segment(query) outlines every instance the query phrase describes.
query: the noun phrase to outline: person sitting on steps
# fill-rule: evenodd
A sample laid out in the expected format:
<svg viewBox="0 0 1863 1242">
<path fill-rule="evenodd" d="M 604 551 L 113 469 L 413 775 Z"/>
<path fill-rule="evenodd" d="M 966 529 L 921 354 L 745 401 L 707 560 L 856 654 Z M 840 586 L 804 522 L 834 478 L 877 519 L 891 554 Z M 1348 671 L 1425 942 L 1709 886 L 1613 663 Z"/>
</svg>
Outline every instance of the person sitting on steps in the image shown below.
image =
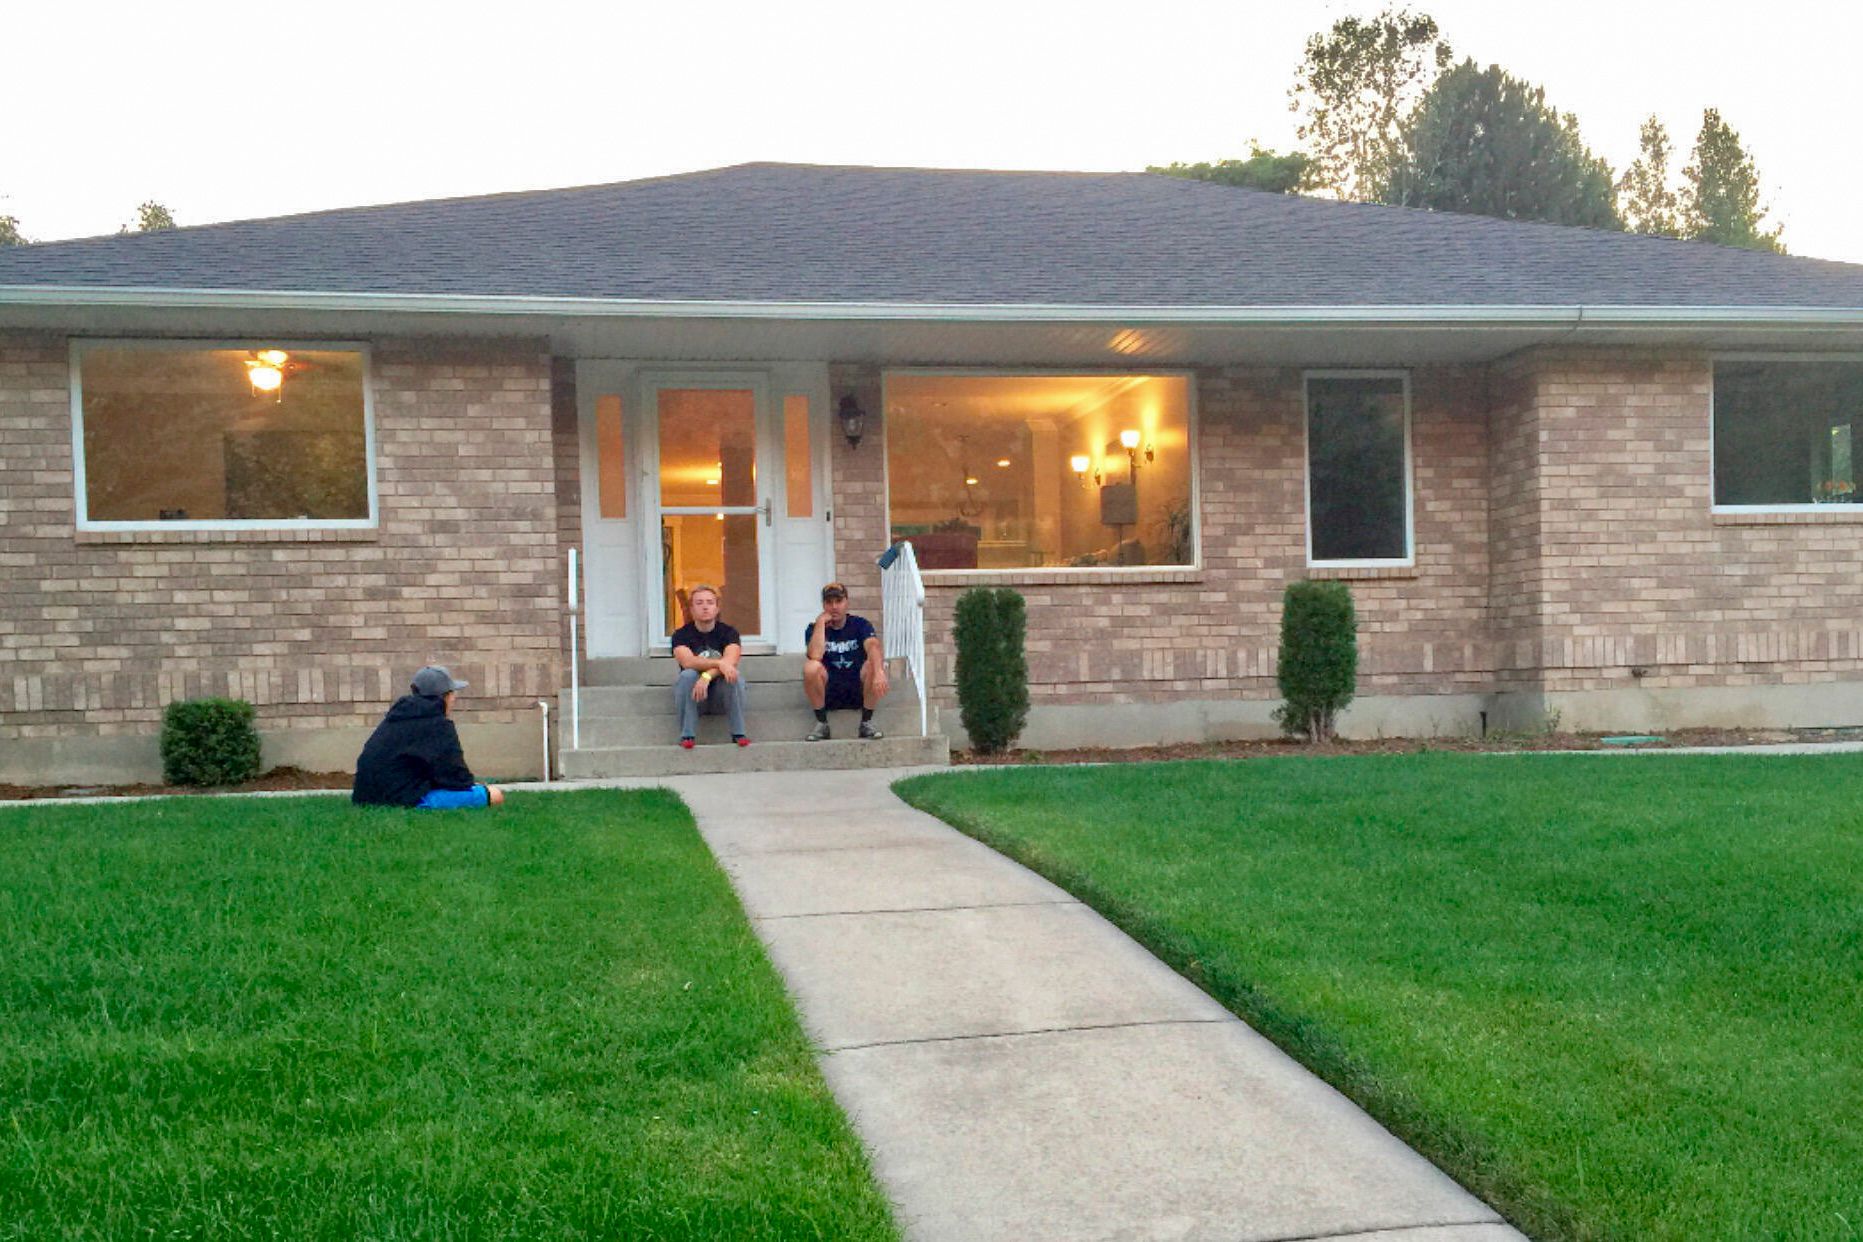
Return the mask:
<svg viewBox="0 0 1863 1242">
<path fill-rule="evenodd" d="M 679 746 L 690 750 L 695 744 L 699 711 L 728 711 L 732 739 L 739 747 L 749 746 L 745 722 L 746 685 L 738 669 L 742 644 L 737 630 L 719 620 L 720 602 L 718 591 L 710 585 L 693 586 L 687 601 L 691 619 L 671 636 L 673 655 L 681 670 L 674 686 L 674 704 L 679 723 Z"/>
<path fill-rule="evenodd" d="M 867 619 L 848 613 L 848 595 L 844 585 L 833 581 L 822 588 L 823 612 L 805 630 L 806 652 L 803 677 L 806 694 L 817 722 L 805 740 L 818 742 L 832 737 L 827 711 L 860 709 L 859 738 L 877 740 L 883 735 L 872 723 L 873 711 L 889 690 L 881 640 Z"/>
</svg>

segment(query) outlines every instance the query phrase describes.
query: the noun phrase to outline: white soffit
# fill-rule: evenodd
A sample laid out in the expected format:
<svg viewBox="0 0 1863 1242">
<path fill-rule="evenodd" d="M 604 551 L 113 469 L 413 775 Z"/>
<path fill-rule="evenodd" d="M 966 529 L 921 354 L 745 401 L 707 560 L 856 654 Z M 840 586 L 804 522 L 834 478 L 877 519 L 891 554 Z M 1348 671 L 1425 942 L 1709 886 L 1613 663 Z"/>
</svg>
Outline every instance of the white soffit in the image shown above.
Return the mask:
<svg viewBox="0 0 1863 1242">
<path fill-rule="evenodd" d="M 0 288 L 0 327 L 82 335 L 428 337 L 492 337 L 540 340 L 559 356 L 723 360 L 825 359 L 903 364 L 1127 366 L 1145 364 L 1400 365 L 1485 361 L 1534 346 L 1557 344 L 1652 346 L 1701 349 L 1855 349 L 1863 346 L 1863 309 L 1487 307 L 1158 308 L 649 304 L 540 299 L 456 298 L 189 291 Z"/>
</svg>

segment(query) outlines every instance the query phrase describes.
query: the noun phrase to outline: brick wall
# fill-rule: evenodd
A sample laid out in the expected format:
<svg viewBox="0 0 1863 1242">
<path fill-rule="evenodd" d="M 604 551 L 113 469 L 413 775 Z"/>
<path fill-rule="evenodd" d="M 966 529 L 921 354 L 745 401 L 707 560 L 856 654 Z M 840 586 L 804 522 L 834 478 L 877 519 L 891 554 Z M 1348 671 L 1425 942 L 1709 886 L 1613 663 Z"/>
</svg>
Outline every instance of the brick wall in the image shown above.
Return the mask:
<svg viewBox="0 0 1863 1242">
<path fill-rule="evenodd" d="M 1711 513 L 1709 356 L 1650 350 L 1540 349 L 1485 367 L 1412 368 L 1415 568 L 1343 571 L 1309 569 L 1305 562 L 1302 377 L 1297 369 L 1208 368 L 1197 371 L 1201 571 L 929 574 L 927 632 L 936 694 L 949 703 L 954 661 L 950 632 L 955 598 L 971 584 L 1013 584 L 1029 604 L 1031 697 L 1036 704 L 1273 697 L 1281 590 L 1303 576 L 1349 578 L 1360 610 L 1361 696 L 1783 685 L 1856 678 L 1863 669 L 1863 514 L 1849 507 L 1816 514 L 1741 516 Z M 852 537 L 863 552 L 886 521 L 875 461 L 836 458 L 843 562 Z M 835 386 L 878 394 L 877 368 L 838 367 Z"/>
<path fill-rule="evenodd" d="M 1783 684 L 1829 680 L 1863 672 L 1863 515 L 1850 506 L 1808 514 L 1716 515 L 1712 513 L 1710 358 L 1704 354 L 1623 350 L 1541 351 L 1519 369 L 1531 392 L 1537 424 L 1537 476 L 1520 483 L 1538 514 L 1537 571 L 1499 601 L 1497 615 L 1533 617 L 1531 657 L 1548 691 Z"/>
<path fill-rule="evenodd" d="M 67 342 L 53 337 L 0 336 L 0 739 L 152 732 L 168 700 L 226 693 L 254 701 L 262 729 L 372 723 L 420 664 L 442 661 L 471 682 L 471 721 L 515 720 L 560 681 L 556 487 L 551 454 L 550 361 L 537 343 L 374 344 L 372 367 L 380 512 L 378 531 L 78 533 L 75 529 Z"/>
<path fill-rule="evenodd" d="M 1412 369 L 1415 567 L 1344 572 L 1308 569 L 1305 558 L 1302 375 L 1296 368 L 1204 368 L 1196 371 L 1200 569 L 1021 571 L 930 579 L 927 625 L 937 697 L 950 702 L 952 609 L 961 590 L 980 580 L 1014 584 L 1029 601 L 1031 688 L 1036 705 L 1272 698 L 1282 588 L 1306 575 L 1350 578 L 1361 615 L 1361 696 L 1758 685 L 1855 679 L 1863 669 L 1863 525 L 1855 511 L 1751 517 L 1710 513 L 1709 358 L 1697 353 L 1571 349 L 1534 351 L 1491 366 Z M 220 692 L 254 700 L 265 728 L 371 724 L 419 663 L 446 662 L 470 680 L 473 719 L 518 721 L 562 683 L 561 549 L 580 537 L 574 367 L 531 342 L 376 343 L 373 369 L 381 517 L 379 530 L 312 533 L 89 533 L 74 531 L 67 341 L 59 337 L 0 335 L 0 740 L 150 732 L 170 699 Z M 830 391 L 854 394 L 875 417 L 859 449 L 831 435 L 837 572 L 866 610 L 880 609 L 874 555 L 887 541 L 884 416 L 878 367 L 835 364 Z"/>
<path fill-rule="evenodd" d="M 558 590 L 567 592 L 567 548 L 583 548 L 581 500 L 579 412 L 575 365 L 572 359 L 556 358 L 551 363 L 551 433 L 558 547 L 564 551 L 559 558 Z M 559 618 L 561 650 L 567 655 L 570 645 L 570 614 L 565 606 Z M 586 639 L 585 635 L 581 647 L 586 658 Z"/>
<path fill-rule="evenodd" d="M 1305 547 L 1302 372 L 1294 369 L 1232 368 L 1197 371 L 1201 570 L 1027 571 L 928 576 L 927 633 L 934 690 L 949 704 L 956 658 L 950 637 L 955 600 L 970 584 L 997 582 L 1017 587 L 1028 601 L 1031 696 L 1035 704 L 1278 697 L 1274 675 L 1282 591 L 1289 582 L 1311 575 L 1351 578 L 1361 620 L 1361 694 L 1424 694 L 1488 690 L 1492 678 L 1486 628 L 1488 580 L 1487 376 L 1482 368 L 1437 367 L 1413 372 L 1413 455 L 1415 466 L 1415 568 L 1309 572 Z M 853 489 L 848 487 L 851 455 L 836 455 L 837 539 L 843 565 L 856 560 L 844 539 L 855 533 L 863 550 L 886 525 L 876 460 L 862 457 Z M 837 367 L 834 390 L 879 391 L 876 368 Z"/>
<path fill-rule="evenodd" d="M 1540 556 L 1542 508 L 1539 404 L 1535 370 L 1516 358 L 1495 367 L 1491 376 L 1489 456 L 1490 567 L 1488 613 L 1497 688 L 1511 690 L 1539 690 L 1543 574 Z"/>
<path fill-rule="evenodd" d="M 875 559 L 890 543 L 885 492 L 885 444 L 880 373 L 877 368 L 838 363 L 830 367 L 830 390 L 836 402 L 845 394 L 853 394 L 868 415 L 867 432 L 858 447 L 850 447 L 836 420 L 829 438 L 833 505 L 833 537 L 836 577 L 848 587 L 853 610 L 876 616 L 880 611 L 880 574 Z"/>
</svg>

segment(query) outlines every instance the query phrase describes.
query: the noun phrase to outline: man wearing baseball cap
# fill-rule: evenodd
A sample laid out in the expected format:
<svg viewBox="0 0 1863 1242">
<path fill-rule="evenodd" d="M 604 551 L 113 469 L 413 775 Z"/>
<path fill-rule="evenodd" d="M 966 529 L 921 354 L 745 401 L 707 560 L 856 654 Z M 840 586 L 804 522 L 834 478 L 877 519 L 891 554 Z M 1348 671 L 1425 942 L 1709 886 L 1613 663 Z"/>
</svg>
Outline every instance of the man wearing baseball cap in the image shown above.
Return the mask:
<svg viewBox="0 0 1863 1242">
<path fill-rule="evenodd" d="M 419 670 L 412 679 L 409 694 L 395 701 L 371 736 L 357 761 L 352 800 L 357 804 L 405 806 L 423 809 L 456 809 L 501 804 L 505 797 L 501 788 L 478 783 L 466 764 L 456 728 L 450 717 L 457 692 L 469 684 L 453 678 L 445 667 L 430 665 Z"/>
<path fill-rule="evenodd" d="M 860 710 L 859 739 L 876 740 L 883 736 L 872 720 L 875 707 L 889 690 L 881 641 L 873 626 L 865 618 L 849 613 L 848 591 L 840 582 L 830 582 L 822 588 L 823 611 L 805 630 L 804 689 L 817 722 L 805 741 L 827 741 L 832 735 L 827 713 L 831 710 Z"/>
</svg>

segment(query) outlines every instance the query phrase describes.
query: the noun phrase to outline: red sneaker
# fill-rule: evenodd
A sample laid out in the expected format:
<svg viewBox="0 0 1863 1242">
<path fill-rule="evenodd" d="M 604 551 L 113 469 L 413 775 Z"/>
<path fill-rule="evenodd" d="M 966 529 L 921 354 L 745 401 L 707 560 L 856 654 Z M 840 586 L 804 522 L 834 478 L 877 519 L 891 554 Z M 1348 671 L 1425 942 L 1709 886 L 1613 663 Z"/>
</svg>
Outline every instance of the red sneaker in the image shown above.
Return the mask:
<svg viewBox="0 0 1863 1242">
<path fill-rule="evenodd" d="M 750 739 L 745 735 L 734 735 L 734 742 L 740 747 L 747 747 L 750 743 Z"/>
<path fill-rule="evenodd" d="M 685 749 L 692 749 L 695 745 L 695 738 L 689 736 L 680 738 L 679 745 Z"/>
</svg>

